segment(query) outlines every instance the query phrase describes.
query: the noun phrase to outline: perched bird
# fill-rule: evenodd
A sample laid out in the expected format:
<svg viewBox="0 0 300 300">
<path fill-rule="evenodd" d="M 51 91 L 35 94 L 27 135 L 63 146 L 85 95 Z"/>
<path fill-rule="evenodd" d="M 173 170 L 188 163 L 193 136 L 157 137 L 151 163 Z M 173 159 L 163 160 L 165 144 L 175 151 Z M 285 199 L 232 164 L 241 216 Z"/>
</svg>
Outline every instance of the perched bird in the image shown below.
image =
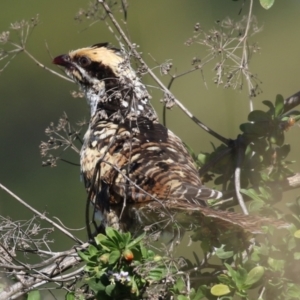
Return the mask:
<svg viewBox="0 0 300 300">
<path fill-rule="evenodd" d="M 95 204 L 96 210 L 102 213 L 102 223 L 106 225 L 112 222 L 108 217 L 111 211 L 115 212 L 114 217 L 119 221 L 124 208 L 133 204 L 137 207 L 147 204 L 162 208 L 176 208 L 199 211 L 202 216 L 210 217 L 220 224 L 236 226 L 246 231 L 257 233 L 261 232 L 260 225 L 270 222 L 268 218 L 250 216 L 224 211 L 216 211 L 207 206 L 207 199 L 218 199 L 222 197 L 222 193 L 203 186 L 192 158 L 179 138 L 171 131 L 159 123 L 157 115 L 149 101 L 150 97 L 145 86 L 131 67 L 128 55 L 123 51 L 110 47 L 106 42 L 73 51 L 67 54 L 56 57 L 53 63 L 64 67 L 66 74 L 76 82 L 84 93 L 90 107 L 91 115 L 88 129 L 84 136 L 84 143 L 81 150 L 80 158 L 81 170 L 90 201 Z"/>
</svg>

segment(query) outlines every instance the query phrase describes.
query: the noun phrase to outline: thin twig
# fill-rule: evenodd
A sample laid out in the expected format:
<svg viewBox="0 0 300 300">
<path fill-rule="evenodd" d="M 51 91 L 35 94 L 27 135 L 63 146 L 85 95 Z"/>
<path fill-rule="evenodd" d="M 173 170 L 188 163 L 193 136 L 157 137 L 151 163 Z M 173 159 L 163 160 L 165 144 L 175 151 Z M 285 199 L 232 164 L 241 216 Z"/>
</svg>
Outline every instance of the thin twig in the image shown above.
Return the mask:
<svg viewBox="0 0 300 300">
<path fill-rule="evenodd" d="M 17 51 L 23 52 L 28 56 L 40 67 L 61 78 L 70 82 L 74 82 L 74 81 L 67 77 L 62 75 L 55 71 L 47 67 L 43 64 L 40 62 L 24 48 L 17 44 L 11 42 L 11 44 L 17 48 L 19 50 Z"/>
<path fill-rule="evenodd" d="M 77 255 L 73 255 L 79 250 L 86 249 L 89 245 L 89 243 L 85 243 L 80 246 L 76 249 L 69 250 L 69 255 L 67 256 L 61 261 L 59 263 L 55 262 L 51 265 L 49 265 L 42 269 L 37 272 L 44 277 L 39 276 L 39 278 L 32 276 L 28 278 L 28 274 L 19 275 L 19 277 L 23 275 L 22 282 L 18 282 L 11 285 L 8 289 L 4 289 L 0 294 L 0 300 L 9 300 L 16 299 L 34 288 L 49 282 L 49 279 L 45 280 L 45 278 L 55 278 L 55 276 L 61 276 L 62 272 L 68 269 L 77 265 L 81 262 L 81 258 Z M 79 270 L 81 271 L 81 267 Z"/>
<path fill-rule="evenodd" d="M 239 135 L 236 141 L 237 143 L 237 151 L 236 166 L 234 176 L 235 188 L 236 196 L 244 214 L 247 215 L 249 215 L 249 213 L 245 204 L 245 202 L 242 195 L 240 191 L 241 187 L 240 182 L 241 164 L 242 166 L 243 159 L 245 152 L 245 144 L 243 140 L 241 139 L 243 138 L 242 135 Z"/>
<path fill-rule="evenodd" d="M 46 216 L 35 209 L 26 202 L 20 198 L 6 187 L 0 183 L 0 188 L 2 189 L 14 198 L 20 203 L 36 214 L 42 219 L 46 221 L 58 229 L 66 235 L 76 242 L 80 243 L 78 244 L 83 244 L 83 242 L 81 240 L 74 236 L 66 230 L 61 226 L 56 223 L 47 217 Z"/>
<path fill-rule="evenodd" d="M 146 67 L 148 72 L 151 76 L 165 93 L 169 95 L 180 108 L 183 111 L 199 126 L 204 130 L 219 140 L 223 143 L 227 145 L 230 141 L 230 140 L 220 135 L 216 132 L 209 128 L 198 119 L 186 108 L 182 104 L 165 86 L 154 73 L 147 65 L 139 53 L 132 44 L 114 17 L 109 7 L 106 3 L 105 0 L 98 0 L 98 1 L 103 7 L 114 25 L 123 39 L 130 48 L 134 54 L 137 59 L 139 60 L 142 65 Z"/>
</svg>

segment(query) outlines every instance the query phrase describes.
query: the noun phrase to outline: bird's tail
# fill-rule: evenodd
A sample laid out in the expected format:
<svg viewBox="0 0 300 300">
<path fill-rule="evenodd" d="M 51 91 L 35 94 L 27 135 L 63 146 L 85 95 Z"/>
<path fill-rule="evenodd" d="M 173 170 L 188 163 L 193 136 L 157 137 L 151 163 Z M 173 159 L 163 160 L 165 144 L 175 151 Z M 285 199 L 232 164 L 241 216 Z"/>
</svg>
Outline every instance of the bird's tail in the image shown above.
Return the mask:
<svg viewBox="0 0 300 300">
<path fill-rule="evenodd" d="M 260 234 L 264 233 L 263 226 L 271 225 L 279 229 L 282 228 L 288 228 L 292 225 L 282 220 L 277 220 L 273 218 L 254 215 L 245 215 L 241 213 L 237 213 L 233 212 L 217 210 L 211 208 L 198 205 L 186 205 L 188 204 L 183 202 L 181 206 L 178 202 L 177 204 L 177 208 L 184 209 L 188 212 L 189 211 L 195 212 L 199 212 L 202 217 L 211 221 L 212 225 L 213 224 L 222 230 L 245 231 L 254 234 Z"/>
</svg>

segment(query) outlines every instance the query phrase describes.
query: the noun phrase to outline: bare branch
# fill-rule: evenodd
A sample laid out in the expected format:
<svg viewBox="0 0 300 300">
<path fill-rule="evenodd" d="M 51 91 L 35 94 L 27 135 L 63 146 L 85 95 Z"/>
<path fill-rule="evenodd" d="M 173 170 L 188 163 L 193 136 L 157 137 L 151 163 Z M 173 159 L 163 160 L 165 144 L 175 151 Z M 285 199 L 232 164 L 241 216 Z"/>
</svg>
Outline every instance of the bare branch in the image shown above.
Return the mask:
<svg viewBox="0 0 300 300">
<path fill-rule="evenodd" d="M 284 113 L 288 112 L 289 111 L 300 104 L 300 91 L 298 91 L 298 92 L 291 96 L 286 99 L 285 98 L 284 105 Z"/>
<path fill-rule="evenodd" d="M 59 262 L 55 262 L 40 270 L 36 271 L 36 275 L 23 273 L 18 273 L 20 282 L 18 282 L 8 287 L 0 293 L 0 300 L 7 300 L 16 299 L 34 288 L 53 280 L 58 281 L 62 281 L 71 276 L 72 277 L 82 271 L 82 268 L 71 273 L 71 275 L 62 276 L 61 273 L 79 264 L 81 260 L 76 253 L 80 250 L 86 249 L 89 245 L 89 243 L 85 243 L 78 247 L 79 248 L 69 250 L 61 253 L 56 253 L 52 258 L 56 260 L 61 257 L 63 258 Z M 60 275 L 57 277 L 55 276 Z"/>
<path fill-rule="evenodd" d="M 110 19 L 126 43 L 130 48 L 136 57 L 144 67 L 146 67 L 148 72 L 151 76 L 156 82 L 163 91 L 172 98 L 175 103 L 199 126 L 204 130 L 213 136 L 218 139 L 223 143 L 227 145 L 230 141 L 226 138 L 220 135 L 216 132 L 209 128 L 198 119 L 171 93 L 148 66 L 147 65 L 139 53 L 132 44 L 114 17 L 109 7 L 106 3 L 105 0 L 98 0 L 98 2 L 102 5 Z"/>
<path fill-rule="evenodd" d="M 84 244 L 83 243 L 81 240 L 74 236 L 66 230 L 61 226 L 47 217 L 46 216 L 35 209 L 23 200 L 20 198 L 6 187 L 0 183 L 0 188 L 2 189 L 10 195 L 20 203 L 24 206 L 30 210 L 34 213 L 41 217 L 41 219 L 43 219 L 48 222 L 76 242 L 80 244 Z"/>
</svg>

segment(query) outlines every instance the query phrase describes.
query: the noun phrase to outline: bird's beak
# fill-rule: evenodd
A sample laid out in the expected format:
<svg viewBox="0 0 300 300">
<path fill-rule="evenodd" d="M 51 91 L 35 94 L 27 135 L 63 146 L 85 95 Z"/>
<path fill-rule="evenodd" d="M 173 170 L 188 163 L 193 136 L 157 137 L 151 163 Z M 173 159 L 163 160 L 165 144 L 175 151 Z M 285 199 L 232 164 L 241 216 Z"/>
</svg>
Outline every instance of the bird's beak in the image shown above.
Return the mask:
<svg viewBox="0 0 300 300">
<path fill-rule="evenodd" d="M 72 66 L 72 62 L 71 64 L 69 55 L 63 54 L 65 55 L 61 55 L 54 58 L 53 61 L 54 64 L 62 66 L 67 68 Z"/>
</svg>

